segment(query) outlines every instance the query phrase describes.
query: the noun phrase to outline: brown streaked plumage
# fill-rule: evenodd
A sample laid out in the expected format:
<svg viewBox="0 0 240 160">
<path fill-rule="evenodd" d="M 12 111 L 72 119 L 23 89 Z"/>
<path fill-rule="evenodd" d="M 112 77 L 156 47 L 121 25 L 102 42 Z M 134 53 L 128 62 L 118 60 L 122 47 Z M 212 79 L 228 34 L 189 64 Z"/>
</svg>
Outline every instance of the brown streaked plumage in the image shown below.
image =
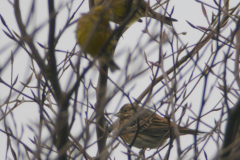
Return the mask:
<svg viewBox="0 0 240 160">
<path fill-rule="evenodd" d="M 169 128 L 173 129 L 173 122 L 170 122 L 170 127 L 167 118 L 163 118 L 154 112 L 150 110 L 145 108 L 139 107 L 137 105 L 125 104 L 115 116 L 119 117 L 119 129 L 123 128 L 123 130 L 120 136 L 127 144 L 131 144 L 137 130 L 139 129 L 137 136 L 133 145 L 134 146 L 138 148 L 157 148 L 163 145 L 168 138 L 170 137 Z M 203 133 L 205 132 L 201 132 L 178 126 L 178 130 L 179 128 L 179 133 L 180 135 L 191 134 L 195 135 L 196 134 Z M 139 127 L 137 124 L 137 119 L 139 116 Z"/>
</svg>

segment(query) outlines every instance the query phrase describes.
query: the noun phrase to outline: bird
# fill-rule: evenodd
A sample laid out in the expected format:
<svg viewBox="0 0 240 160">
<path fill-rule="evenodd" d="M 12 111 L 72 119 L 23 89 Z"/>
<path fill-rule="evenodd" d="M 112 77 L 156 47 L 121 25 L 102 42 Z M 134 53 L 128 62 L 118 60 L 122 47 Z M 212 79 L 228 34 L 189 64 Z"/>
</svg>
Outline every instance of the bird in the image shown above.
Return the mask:
<svg viewBox="0 0 240 160">
<path fill-rule="evenodd" d="M 139 106 L 135 104 L 125 104 L 120 110 L 119 112 L 114 115 L 118 117 L 119 125 L 117 129 L 120 133 L 120 137 L 129 145 L 131 144 L 135 136 L 136 136 L 136 138 L 133 144 L 133 146 L 138 148 L 143 149 L 149 148 L 152 149 L 160 147 L 165 144 L 166 140 L 171 137 L 170 136 L 170 128 L 172 132 L 173 130 L 173 122 L 170 121 L 166 118 L 160 117 L 159 115 L 152 111 L 148 109 Z M 178 126 L 179 133 L 180 135 L 184 135 L 189 134 L 196 135 L 200 133 L 206 133 L 194 130 L 189 129 L 185 127 Z"/>
<path fill-rule="evenodd" d="M 146 10 L 148 10 L 147 15 L 147 17 L 153 18 L 166 24 L 171 26 L 172 24 L 172 22 L 177 21 L 176 19 L 165 16 L 152 10 L 150 7 L 148 9 L 148 4 L 144 0 L 140 0 L 140 3 L 139 0 L 133 0 L 132 3 L 131 11 L 133 11 L 137 10 L 134 16 L 129 22 L 127 26 L 128 27 L 130 27 L 133 23 L 137 21 L 141 22 L 140 18 L 145 17 L 146 17 L 146 13 L 145 15 Z M 127 0 L 94 0 L 94 5 L 98 6 L 99 5 L 108 5 L 112 11 L 113 15 L 111 21 L 116 22 L 114 23 L 120 24 L 123 20 L 124 15 L 126 11 L 127 5 Z"/>
<path fill-rule="evenodd" d="M 87 13 L 83 14 L 82 15 L 78 21 L 76 32 L 77 43 L 79 44 L 84 53 L 89 53 L 92 57 L 96 58 L 100 58 L 98 60 L 102 62 L 103 62 L 109 66 L 111 71 L 114 71 L 120 68 L 117 65 L 113 60 L 113 56 L 116 44 L 117 43 L 115 38 L 114 37 L 109 40 L 110 37 L 113 31 L 110 27 L 109 20 L 109 18 L 110 20 L 112 15 L 111 11 L 103 6 L 97 6 L 93 8 Z"/>
</svg>

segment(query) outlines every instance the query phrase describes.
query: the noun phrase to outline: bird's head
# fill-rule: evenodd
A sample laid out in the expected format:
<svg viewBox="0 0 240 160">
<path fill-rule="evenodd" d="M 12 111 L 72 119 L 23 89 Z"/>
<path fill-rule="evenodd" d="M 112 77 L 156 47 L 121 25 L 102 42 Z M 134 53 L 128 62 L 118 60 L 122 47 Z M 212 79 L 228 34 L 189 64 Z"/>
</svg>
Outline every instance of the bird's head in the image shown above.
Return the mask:
<svg viewBox="0 0 240 160">
<path fill-rule="evenodd" d="M 131 117 L 136 111 L 137 109 L 137 105 L 131 104 L 125 104 L 120 110 L 119 112 L 114 115 L 120 118 L 120 119 L 127 118 Z"/>
</svg>

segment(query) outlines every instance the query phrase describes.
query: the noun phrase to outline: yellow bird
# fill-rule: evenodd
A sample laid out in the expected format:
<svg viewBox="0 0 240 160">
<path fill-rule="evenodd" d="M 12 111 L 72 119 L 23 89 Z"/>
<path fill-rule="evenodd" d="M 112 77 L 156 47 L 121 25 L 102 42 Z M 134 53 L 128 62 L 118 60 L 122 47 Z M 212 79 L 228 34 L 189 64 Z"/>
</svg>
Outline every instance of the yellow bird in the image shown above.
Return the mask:
<svg viewBox="0 0 240 160">
<path fill-rule="evenodd" d="M 127 0 L 94 0 L 95 7 L 96 6 L 100 5 L 104 5 L 106 4 L 111 6 L 112 12 L 114 15 L 111 20 L 112 21 L 118 24 L 120 24 L 122 21 L 126 10 L 127 4 Z M 138 2 L 139 0 L 133 0 L 132 5 L 131 11 L 134 11 L 137 7 L 137 11 L 134 16 L 127 25 L 128 27 L 135 22 L 140 20 L 141 17 L 145 17 L 146 16 L 145 13 L 147 9 L 148 4 L 143 0 L 140 0 L 139 6 L 138 7 Z M 163 15 L 154 11 L 151 9 L 149 9 L 147 15 L 147 17 L 153 18 L 159 21 L 171 26 L 173 21 L 177 21 L 177 20 Z M 109 4 L 110 3 L 112 4 Z"/>
<path fill-rule="evenodd" d="M 111 71 L 116 71 L 114 70 L 120 69 L 119 68 L 113 60 L 113 58 L 114 50 L 116 45 L 116 41 L 113 37 L 109 42 L 110 35 L 112 34 L 112 29 L 110 28 L 109 19 L 110 19 L 112 15 L 111 11 L 105 8 L 105 7 L 101 5 L 95 7 L 91 9 L 89 13 L 85 14 L 82 15 L 78 21 L 78 24 L 76 32 L 77 41 L 83 51 L 84 52 L 89 54 L 93 57 L 95 58 L 99 58 L 100 61 L 105 63 L 110 67 Z"/>
</svg>

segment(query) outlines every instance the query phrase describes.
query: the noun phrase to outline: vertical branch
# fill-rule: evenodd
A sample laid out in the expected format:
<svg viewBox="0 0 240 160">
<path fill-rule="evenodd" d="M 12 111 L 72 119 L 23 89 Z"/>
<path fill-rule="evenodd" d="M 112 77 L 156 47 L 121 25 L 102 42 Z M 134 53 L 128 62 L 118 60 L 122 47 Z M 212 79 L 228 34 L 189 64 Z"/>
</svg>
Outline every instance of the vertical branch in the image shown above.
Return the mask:
<svg viewBox="0 0 240 160">
<path fill-rule="evenodd" d="M 65 96 L 61 91 L 60 85 L 58 80 L 58 76 L 57 72 L 55 54 L 55 33 L 56 15 L 54 7 L 54 0 L 48 0 L 49 18 L 50 19 L 49 24 L 49 36 L 48 43 L 49 47 L 48 54 L 49 59 L 48 63 L 48 69 L 50 72 L 49 71 L 48 75 L 51 81 L 52 87 L 53 85 L 56 100 L 59 108 L 59 112 L 57 118 L 55 129 L 56 129 L 56 143 L 58 151 L 58 155 L 60 160 L 67 160 L 67 155 L 66 151 L 67 151 L 66 145 L 68 141 L 69 130 L 68 123 L 68 105 L 69 97 Z"/>
<path fill-rule="evenodd" d="M 108 67 L 105 63 L 100 60 L 99 63 L 100 69 L 99 73 L 97 99 L 96 107 L 97 127 L 98 150 L 100 157 L 102 156 L 100 154 L 104 151 L 106 144 L 107 135 L 106 134 L 106 122 L 104 116 L 104 111 L 106 100 L 107 83 L 108 71 Z M 123 27 L 119 27 L 117 31 L 116 29 L 109 38 L 105 45 L 102 48 L 103 52 L 105 50 L 107 45 L 108 45 L 114 34 L 116 34 L 117 39 L 118 41 L 123 32 L 124 28 L 130 20 L 130 17 L 127 16 L 130 14 L 132 5 L 132 0 L 128 0 L 126 3 L 126 10 L 122 20 L 124 20 L 121 25 Z M 92 1 L 90 0 L 89 1 L 89 5 L 92 5 Z"/>
<path fill-rule="evenodd" d="M 69 99 L 65 94 L 62 94 L 61 99 L 61 100 L 58 106 L 59 106 L 59 112 L 57 116 L 57 119 L 55 127 L 56 133 L 56 145 L 58 150 L 58 154 L 59 160 L 67 160 L 67 154 L 66 152 L 68 148 L 67 147 L 68 137 L 69 133 L 68 120 L 68 110 L 67 112 Z"/>
<path fill-rule="evenodd" d="M 239 65 L 240 49 L 240 27 L 239 29 L 240 24 L 240 20 L 239 19 L 236 29 L 237 27 L 236 38 L 236 51 L 235 64 L 234 75 L 235 73 L 236 81 L 237 83 L 239 88 L 240 88 L 240 84 L 239 69 Z"/>
<path fill-rule="evenodd" d="M 98 145 L 98 149 L 99 155 L 104 151 L 106 143 L 107 135 L 105 131 L 106 131 L 106 124 L 104 116 L 104 110 L 106 101 L 107 83 L 108 67 L 104 62 L 100 61 L 99 62 L 99 76 L 98 83 L 97 96 L 97 100 L 95 110 L 96 108 L 96 112 L 97 130 L 96 128 L 97 133 Z"/>
<path fill-rule="evenodd" d="M 56 98 L 59 99 L 61 95 L 61 91 L 60 86 L 58 80 L 57 70 L 56 67 L 55 50 L 55 37 L 54 39 L 55 33 L 56 14 L 54 8 L 54 0 L 50 0 L 48 1 L 49 17 L 49 29 L 48 46 L 49 46 L 48 55 L 49 59 L 48 63 L 48 68 L 50 72 L 49 76 L 52 81 L 51 82 L 54 89 L 55 90 Z"/>
</svg>

